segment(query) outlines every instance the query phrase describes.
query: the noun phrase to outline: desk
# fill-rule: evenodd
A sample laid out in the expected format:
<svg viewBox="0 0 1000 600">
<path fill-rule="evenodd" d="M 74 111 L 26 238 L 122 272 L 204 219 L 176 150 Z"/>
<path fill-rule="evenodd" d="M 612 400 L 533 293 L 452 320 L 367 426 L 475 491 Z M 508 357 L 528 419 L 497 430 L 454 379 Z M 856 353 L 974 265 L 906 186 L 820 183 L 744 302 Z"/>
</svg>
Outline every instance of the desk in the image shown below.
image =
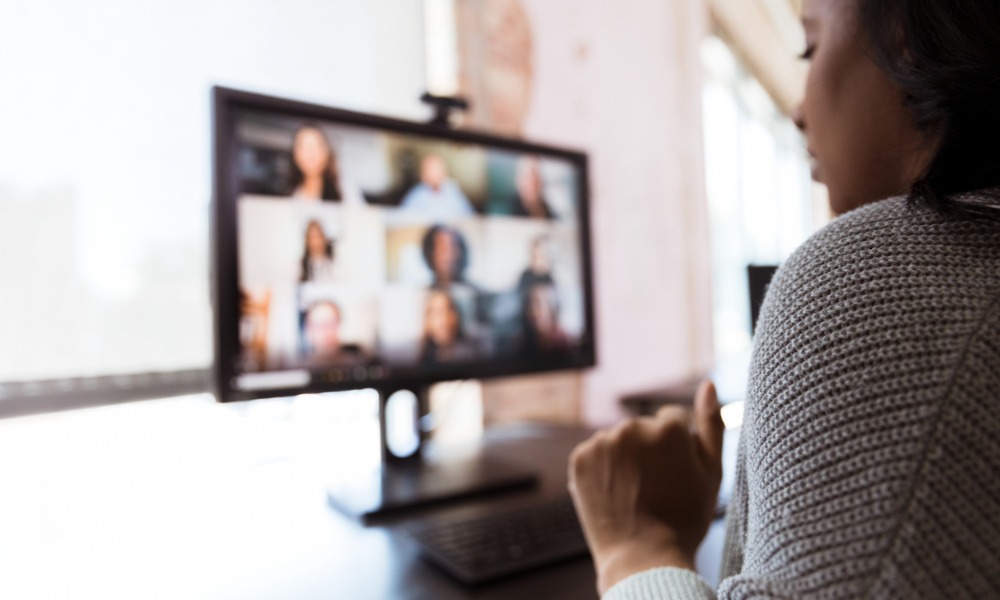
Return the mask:
<svg viewBox="0 0 1000 600">
<path fill-rule="evenodd" d="M 365 528 L 328 507 L 321 474 L 325 468 L 310 440 L 313 425 L 325 443 L 331 435 L 321 413 L 299 406 L 250 403 L 237 406 L 215 404 L 208 395 L 179 398 L 0 421 L 0 598 L 198 599 L 427 598 L 596 598 L 592 564 L 584 558 L 478 588 L 465 588 L 419 558 L 412 542 L 396 534 L 402 520 Z M 485 438 L 489 453 L 536 465 L 543 480 L 536 494 L 565 493 L 565 456 L 587 433 L 582 429 L 536 425 L 518 425 L 490 430 Z M 699 564 L 716 565 L 722 527 L 717 523 L 699 556 Z M 479 499 L 478 504 L 513 502 L 517 495 Z M 370 449 L 353 449 L 354 454 L 378 453 L 376 437 Z M 459 504 L 433 510 L 462 511 L 471 505 Z M 377 422 L 362 422 L 377 432 Z M 360 421 L 347 424 L 357 431 Z"/>
</svg>

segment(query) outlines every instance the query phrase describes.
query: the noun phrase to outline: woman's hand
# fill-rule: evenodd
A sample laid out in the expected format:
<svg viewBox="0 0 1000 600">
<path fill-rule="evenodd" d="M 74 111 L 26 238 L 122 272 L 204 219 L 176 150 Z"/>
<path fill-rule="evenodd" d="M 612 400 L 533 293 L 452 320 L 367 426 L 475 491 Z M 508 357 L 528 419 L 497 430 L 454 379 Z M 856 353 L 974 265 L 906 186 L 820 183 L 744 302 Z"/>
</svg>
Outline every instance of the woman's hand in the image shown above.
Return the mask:
<svg viewBox="0 0 1000 600">
<path fill-rule="evenodd" d="M 596 566 L 599 592 L 603 595 L 611 586 L 630 575 L 653 567 L 670 566 L 693 569 L 695 553 L 712 521 L 722 472 L 721 461 L 723 427 L 714 385 L 706 381 L 699 387 L 693 411 L 677 406 L 664 407 L 653 417 L 630 419 L 609 430 L 599 432 L 576 448 L 569 459 L 569 487 Z"/>
</svg>

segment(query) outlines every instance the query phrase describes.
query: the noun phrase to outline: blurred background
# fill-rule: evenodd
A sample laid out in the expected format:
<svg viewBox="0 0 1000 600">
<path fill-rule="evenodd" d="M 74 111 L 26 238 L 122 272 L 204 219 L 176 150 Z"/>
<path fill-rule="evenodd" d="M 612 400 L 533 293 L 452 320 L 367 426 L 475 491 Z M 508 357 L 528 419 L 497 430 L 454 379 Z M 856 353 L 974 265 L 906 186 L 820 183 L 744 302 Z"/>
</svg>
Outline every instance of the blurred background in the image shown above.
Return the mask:
<svg viewBox="0 0 1000 600">
<path fill-rule="evenodd" d="M 362 472 L 379 463 L 377 396 L 367 391 L 218 405 L 208 390 L 213 349 L 210 286 L 211 86 L 219 85 L 421 122 L 432 117 L 420 94 L 465 95 L 473 106 L 457 126 L 584 150 L 589 158 L 598 363 L 593 370 L 437 385 L 428 424 L 441 440 L 473 440 L 487 425 L 518 421 L 601 426 L 627 414 L 623 397 L 716 376 L 730 426 L 738 425 L 751 344 L 747 265 L 776 265 L 828 219 L 824 188 L 812 183 L 804 141 L 787 116 L 800 99 L 805 77 L 797 0 L 93 0 L 5 0 L 0 25 L 0 396 L 0 439 L 0 597 L 242 598 L 315 597 L 392 547 L 387 533 L 332 518 L 316 474 Z M 406 583 L 377 579 L 363 597 L 393 597 Z M 713 554 L 698 565 L 711 582 L 717 562 Z M 337 546 L 344 535 L 363 540 L 358 547 Z"/>
<path fill-rule="evenodd" d="M 217 84 L 413 120 L 429 118 L 420 93 L 463 94 L 473 103 L 461 126 L 583 149 L 591 158 L 599 366 L 594 371 L 487 383 L 483 391 L 487 418 L 531 416 L 602 424 L 620 417 L 619 396 L 701 375 L 720 365 L 745 363 L 751 345 L 745 270 L 747 264 L 776 264 L 827 219 L 823 191 L 811 183 L 803 141 L 787 117 L 802 89 L 805 66 L 795 58 L 802 45 L 795 0 L 632 0 L 612 4 L 593 0 L 274 0 L 124 1 L 7 0 L 0 28 L 0 70 L 5 86 L 0 113 L 0 415 L 72 407 L 86 401 L 83 392 L 117 390 L 123 400 L 140 393 L 205 390 L 212 349 L 209 286 L 210 86 Z M 536 416 L 517 399 L 540 388 L 561 398 Z"/>
</svg>

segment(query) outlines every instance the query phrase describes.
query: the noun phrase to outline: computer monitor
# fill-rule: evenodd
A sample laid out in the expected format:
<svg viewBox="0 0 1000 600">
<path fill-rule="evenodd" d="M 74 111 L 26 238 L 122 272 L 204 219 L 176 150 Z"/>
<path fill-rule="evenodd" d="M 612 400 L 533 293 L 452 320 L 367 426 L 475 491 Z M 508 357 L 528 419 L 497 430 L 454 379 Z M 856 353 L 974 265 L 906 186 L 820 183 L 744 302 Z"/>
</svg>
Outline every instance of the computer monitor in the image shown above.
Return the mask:
<svg viewBox="0 0 1000 600">
<path fill-rule="evenodd" d="M 750 312 L 751 330 L 751 334 L 755 333 L 761 306 L 762 306 L 769 285 L 779 266 L 773 265 L 747 265 L 748 289 L 748 296 Z"/>
<path fill-rule="evenodd" d="M 361 388 L 376 388 L 386 397 L 395 390 L 411 389 L 421 396 L 431 382 L 584 368 L 595 364 L 586 156 L 580 152 L 430 124 L 416 123 L 217 87 L 214 91 L 215 190 L 213 204 L 215 343 L 215 378 L 221 402 Z"/>
</svg>

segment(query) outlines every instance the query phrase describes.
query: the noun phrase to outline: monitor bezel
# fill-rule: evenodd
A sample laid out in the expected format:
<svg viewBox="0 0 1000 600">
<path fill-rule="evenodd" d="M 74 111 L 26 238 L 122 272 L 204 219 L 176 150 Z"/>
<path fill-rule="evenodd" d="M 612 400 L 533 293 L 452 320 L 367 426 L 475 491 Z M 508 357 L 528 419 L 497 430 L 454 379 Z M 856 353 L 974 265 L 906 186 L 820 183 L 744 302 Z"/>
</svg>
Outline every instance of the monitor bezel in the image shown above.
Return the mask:
<svg viewBox="0 0 1000 600">
<path fill-rule="evenodd" d="M 442 381 L 506 377 L 594 367 L 597 361 L 591 234 L 588 156 L 581 151 L 465 129 L 460 130 L 433 124 L 410 121 L 223 87 L 215 86 L 212 90 L 213 146 L 213 193 L 211 203 L 211 267 L 214 356 L 213 373 L 217 400 L 224 402 L 368 388 L 387 389 L 414 389 Z M 581 277 L 584 299 L 585 336 L 574 353 L 528 364 L 503 361 L 492 366 L 483 362 L 465 363 L 416 375 L 408 374 L 396 375 L 368 381 L 318 382 L 311 376 L 309 386 L 260 390 L 239 390 L 231 383 L 237 373 L 234 361 L 242 352 L 239 340 L 238 222 L 236 201 L 239 195 L 238 172 L 232 159 L 237 148 L 234 119 L 239 110 L 256 110 L 287 114 L 294 117 L 364 127 L 458 142 L 480 144 L 506 150 L 552 156 L 572 162 L 581 174 L 578 214 L 581 245 Z"/>
</svg>

